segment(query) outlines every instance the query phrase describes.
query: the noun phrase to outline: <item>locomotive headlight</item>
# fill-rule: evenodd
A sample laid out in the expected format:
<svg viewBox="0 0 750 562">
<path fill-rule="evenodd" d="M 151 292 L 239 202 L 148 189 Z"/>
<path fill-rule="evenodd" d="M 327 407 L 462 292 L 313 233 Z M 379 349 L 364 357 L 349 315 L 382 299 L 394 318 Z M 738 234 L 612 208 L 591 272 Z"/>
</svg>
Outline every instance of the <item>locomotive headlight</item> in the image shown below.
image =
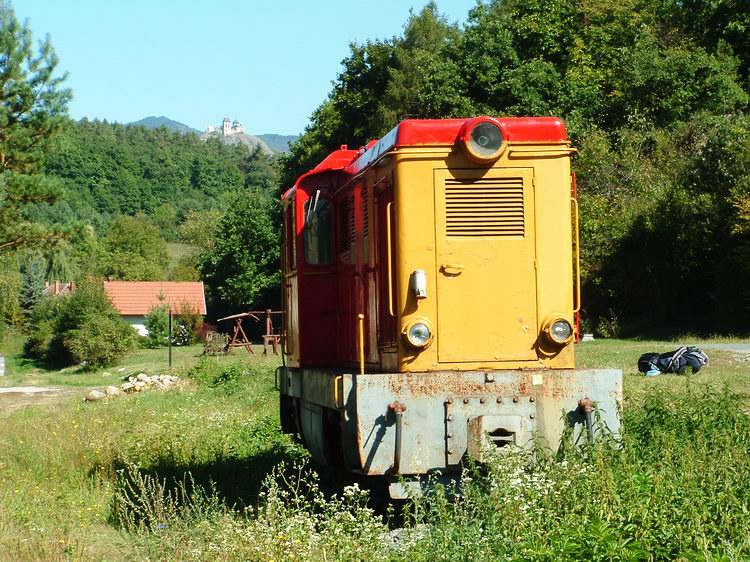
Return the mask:
<svg viewBox="0 0 750 562">
<path fill-rule="evenodd" d="M 505 138 L 500 123 L 496 120 L 490 117 L 478 117 L 468 122 L 463 129 L 459 136 L 463 146 L 464 150 L 469 158 L 480 163 L 489 163 L 500 157 L 505 145 Z"/>
<path fill-rule="evenodd" d="M 426 320 L 418 319 L 408 324 L 404 329 L 403 333 L 408 343 L 413 347 L 420 349 L 427 347 L 430 343 L 433 336 L 431 326 Z"/>
<path fill-rule="evenodd" d="M 571 323 L 565 318 L 557 317 L 551 318 L 544 323 L 543 332 L 548 339 L 553 343 L 559 345 L 564 345 L 571 341 L 573 334 L 573 328 Z"/>
</svg>

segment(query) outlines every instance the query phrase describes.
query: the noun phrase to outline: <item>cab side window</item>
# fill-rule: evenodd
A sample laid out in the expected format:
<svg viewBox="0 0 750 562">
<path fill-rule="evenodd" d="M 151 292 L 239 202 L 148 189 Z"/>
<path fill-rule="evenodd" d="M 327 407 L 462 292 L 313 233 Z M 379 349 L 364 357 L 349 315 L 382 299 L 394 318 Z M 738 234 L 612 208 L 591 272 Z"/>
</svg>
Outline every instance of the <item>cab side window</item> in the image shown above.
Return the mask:
<svg viewBox="0 0 750 562">
<path fill-rule="evenodd" d="M 329 200 L 324 198 L 317 191 L 316 195 L 304 202 L 304 251 L 305 261 L 311 265 L 326 265 L 332 262 L 333 229 L 332 220 L 332 206 Z"/>
</svg>

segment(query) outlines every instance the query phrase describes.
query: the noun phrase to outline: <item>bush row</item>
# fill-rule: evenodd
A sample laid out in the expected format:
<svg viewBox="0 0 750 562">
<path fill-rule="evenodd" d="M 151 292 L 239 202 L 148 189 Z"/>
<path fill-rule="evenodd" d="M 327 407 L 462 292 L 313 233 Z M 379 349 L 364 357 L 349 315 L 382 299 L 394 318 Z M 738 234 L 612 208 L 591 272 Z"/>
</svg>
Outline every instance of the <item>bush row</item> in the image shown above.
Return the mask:
<svg viewBox="0 0 750 562">
<path fill-rule="evenodd" d="M 80 364 L 93 368 L 112 364 L 137 347 L 138 339 L 136 331 L 123 321 L 105 293 L 101 279 L 88 278 L 80 282 L 73 294 L 45 298 L 39 301 L 32 311 L 29 326 L 29 335 L 24 348 L 26 355 L 56 366 Z"/>
</svg>

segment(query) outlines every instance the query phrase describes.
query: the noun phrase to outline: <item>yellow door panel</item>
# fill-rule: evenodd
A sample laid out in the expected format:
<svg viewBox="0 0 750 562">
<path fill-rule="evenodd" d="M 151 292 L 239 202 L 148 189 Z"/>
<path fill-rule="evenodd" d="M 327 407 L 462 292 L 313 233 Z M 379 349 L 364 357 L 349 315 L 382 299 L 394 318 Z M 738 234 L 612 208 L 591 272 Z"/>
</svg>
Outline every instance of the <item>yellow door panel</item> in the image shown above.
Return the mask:
<svg viewBox="0 0 750 562">
<path fill-rule="evenodd" d="M 529 168 L 505 169 L 435 170 L 436 251 L 438 315 L 438 362 L 494 361 L 531 360 L 537 359 L 534 345 L 537 335 L 533 170 Z"/>
</svg>

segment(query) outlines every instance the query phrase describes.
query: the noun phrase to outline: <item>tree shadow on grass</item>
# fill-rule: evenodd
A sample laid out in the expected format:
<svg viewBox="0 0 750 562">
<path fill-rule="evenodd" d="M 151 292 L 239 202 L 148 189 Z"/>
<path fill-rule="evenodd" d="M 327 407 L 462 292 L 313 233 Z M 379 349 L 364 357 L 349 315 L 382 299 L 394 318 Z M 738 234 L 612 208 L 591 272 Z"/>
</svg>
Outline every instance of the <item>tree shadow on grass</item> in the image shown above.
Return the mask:
<svg viewBox="0 0 750 562">
<path fill-rule="evenodd" d="M 189 496 L 196 492 L 212 496 L 227 508 L 239 511 L 252 506 L 256 506 L 266 478 L 280 463 L 290 466 L 303 457 L 300 451 L 286 444 L 278 443 L 268 449 L 246 456 L 228 457 L 205 463 L 187 464 L 175 464 L 168 459 L 158 460 L 147 467 L 140 467 L 121 461 L 115 462 L 113 467 L 117 475 L 117 482 L 114 502 L 118 501 L 117 494 L 124 494 L 133 505 L 141 505 L 146 499 L 137 496 L 144 491 L 138 482 L 147 481 L 158 485 L 147 491 L 148 494 L 155 492 L 158 487 L 165 497 L 173 493 L 175 498 L 184 491 Z"/>
<path fill-rule="evenodd" d="M 28 374 L 33 370 L 37 370 L 43 372 L 50 372 L 58 370 L 55 366 L 43 361 L 43 360 L 18 354 L 19 355 L 8 355 L 7 358 L 8 363 L 14 367 L 14 369 L 24 375 Z"/>
</svg>

